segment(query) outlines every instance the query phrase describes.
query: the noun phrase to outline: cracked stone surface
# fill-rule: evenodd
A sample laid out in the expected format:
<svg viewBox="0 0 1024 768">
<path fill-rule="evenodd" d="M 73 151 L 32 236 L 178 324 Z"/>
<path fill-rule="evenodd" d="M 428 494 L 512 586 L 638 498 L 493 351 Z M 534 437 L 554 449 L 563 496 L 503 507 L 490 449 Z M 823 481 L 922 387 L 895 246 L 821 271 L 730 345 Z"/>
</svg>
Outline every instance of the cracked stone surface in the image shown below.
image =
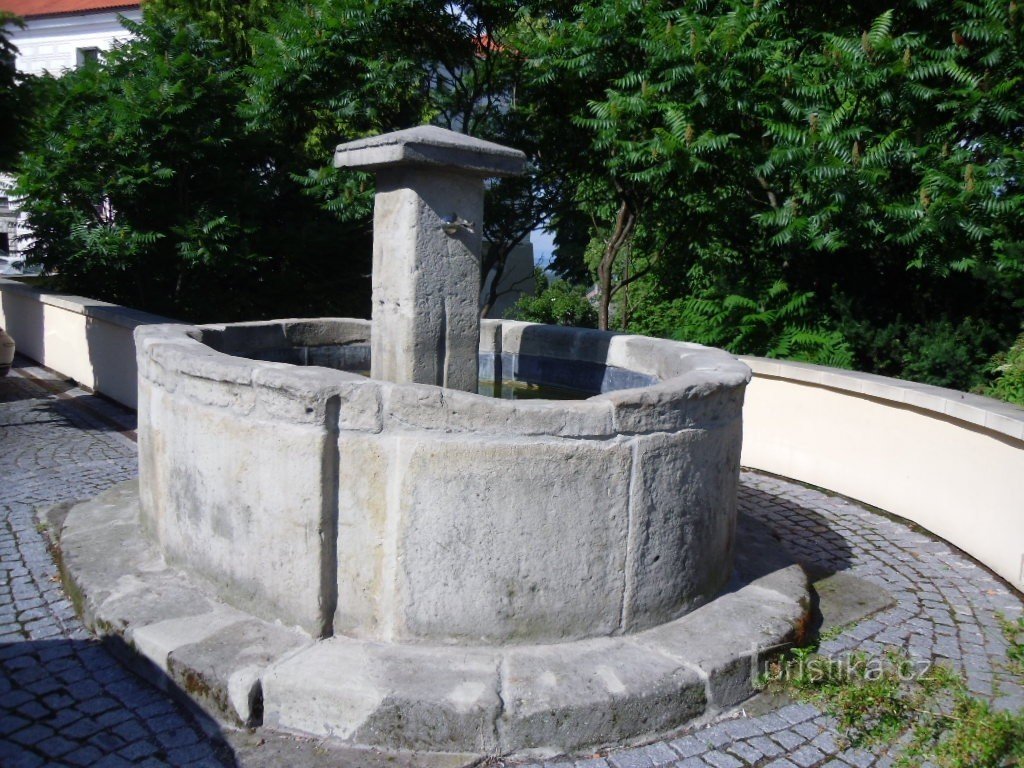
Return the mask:
<svg viewBox="0 0 1024 768">
<path fill-rule="evenodd" d="M 20 357 L 9 376 L 0 381 L 0 765 L 6 766 L 276 766 L 414 766 L 417 755 L 393 757 L 338 748 L 328 742 L 268 733 L 229 730 L 131 673 L 117 661 L 111 650 L 84 631 L 58 581 L 57 571 L 35 508 L 89 497 L 135 475 L 134 414 L 83 390 Z M 953 547 L 854 502 L 756 472 L 743 473 L 740 507 L 771 528 L 791 553 L 815 573 L 839 572 L 877 585 L 891 596 L 893 605 L 837 634 L 821 646 L 822 653 L 838 654 L 857 649 L 874 653 L 896 646 L 925 661 L 945 660 L 963 673 L 971 690 L 1005 708 L 1024 709 L 1024 683 L 1006 669 L 1006 644 L 995 616 L 1000 612 L 1012 619 L 1022 615 L 1021 596 Z M 705 725 L 646 746 L 546 761 L 542 768 L 614 768 L 770 766 L 774 768 L 890 765 L 891 756 L 846 748 L 834 722 L 810 705 L 756 701 Z M 442 766 L 454 768 L 461 760 L 453 757 Z"/>
</svg>

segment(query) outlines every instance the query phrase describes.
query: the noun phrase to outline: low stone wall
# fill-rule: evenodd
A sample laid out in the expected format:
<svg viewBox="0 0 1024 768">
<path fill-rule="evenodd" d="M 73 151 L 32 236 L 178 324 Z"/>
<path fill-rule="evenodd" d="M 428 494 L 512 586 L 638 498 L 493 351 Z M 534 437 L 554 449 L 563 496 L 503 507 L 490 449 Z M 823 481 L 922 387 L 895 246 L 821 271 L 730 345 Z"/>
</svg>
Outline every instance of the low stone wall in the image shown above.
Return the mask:
<svg viewBox="0 0 1024 768">
<path fill-rule="evenodd" d="M 884 377 L 791 362 L 744 357 L 755 374 L 745 398 L 743 464 L 831 490 L 906 518 L 952 543 L 991 568 L 1019 590 L 1024 590 L 1024 409 L 979 396 Z"/>
<path fill-rule="evenodd" d="M 215 584 L 226 601 L 265 617 L 299 625 L 311 632 L 399 642 L 474 643 L 550 642 L 634 632 L 675 619 L 718 593 L 731 572 L 743 393 L 750 371 L 728 354 L 698 346 L 631 336 L 495 321 L 484 323 L 484 354 L 587 361 L 658 380 L 649 387 L 614 391 L 577 401 L 508 401 L 421 385 L 398 385 L 326 368 L 303 368 L 257 359 L 270 349 L 274 358 L 365 344 L 369 329 L 365 321 L 323 320 L 202 327 L 164 326 L 138 330 L 140 384 L 139 429 L 142 520 L 171 561 L 192 568 Z"/>
<path fill-rule="evenodd" d="M 73 379 L 88 388 L 101 393 L 131 408 L 137 406 L 137 376 L 133 332 L 140 325 L 169 322 L 166 318 L 91 299 L 42 291 L 13 280 L 0 279 L 0 325 L 14 338 L 18 352 Z"/>
</svg>

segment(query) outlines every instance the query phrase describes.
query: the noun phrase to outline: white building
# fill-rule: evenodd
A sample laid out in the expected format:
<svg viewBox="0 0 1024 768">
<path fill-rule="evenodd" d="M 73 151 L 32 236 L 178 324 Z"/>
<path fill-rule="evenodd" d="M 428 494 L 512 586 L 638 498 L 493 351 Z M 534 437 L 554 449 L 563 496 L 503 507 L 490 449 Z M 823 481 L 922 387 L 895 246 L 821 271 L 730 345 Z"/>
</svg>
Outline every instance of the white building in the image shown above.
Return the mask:
<svg viewBox="0 0 1024 768">
<path fill-rule="evenodd" d="M 16 64 L 18 70 L 30 74 L 42 74 L 46 72 L 56 75 L 96 58 L 116 42 L 125 39 L 130 35 L 121 23 L 120 16 L 135 21 L 141 20 L 141 11 L 139 2 L 121 2 L 117 0 L 0 0 L 0 10 L 8 11 L 22 18 L 26 24 L 23 30 L 13 26 L 8 27 L 10 39 L 18 49 Z"/>
<path fill-rule="evenodd" d="M 117 0 L 0 0 L 0 10 L 11 12 L 25 21 L 24 28 L 9 24 L 6 29 L 12 43 L 17 47 L 16 68 L 22 72 L 35 75 L 47 73 L 58 75 L 96 57 L 130 35 L 121 22 L 121 17 L 136 21 L 142 19 L 139 2 L 121 2 Z M 17 210 L 9 195 L 10 178 L 0 175 L 0 256 L 7 252 L 16 258 L 19 250 L 17 236 L 22 234 Z"/>
</svg>

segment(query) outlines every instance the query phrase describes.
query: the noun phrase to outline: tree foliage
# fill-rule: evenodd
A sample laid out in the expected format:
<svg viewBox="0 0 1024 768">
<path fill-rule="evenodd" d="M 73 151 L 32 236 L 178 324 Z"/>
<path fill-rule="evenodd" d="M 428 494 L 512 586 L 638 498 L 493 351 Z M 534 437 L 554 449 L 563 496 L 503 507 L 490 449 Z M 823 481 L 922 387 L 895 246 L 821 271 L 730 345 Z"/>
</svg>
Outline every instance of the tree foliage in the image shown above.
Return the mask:
<svg viewBox="0 0 1024 768">
<path fill-rule="evenodd" d="M 892 9 L 880 3 L 830 3 L 826 12 L 811 4 L 764 1 L 710 0 L 689 4 L 611 0 L 581 4 L 570 19 L 530 24 L 521 44 L 535 60 L 535 79 L 575 128 L 577 162 L 568 161 L 576 204 L 591 222 L 593 270 L 607 302 L 621 284 L 650 269 L 646 305 L 618 312 L 619 324 L 656 325 L 643 315 L 676 317 L 675 335 L 723 340 L 736 351 L 790 355 L 795 338 L 810 357 L 836 363 L 845 357 L 835 339 L 842 326 L 889 327 L 900 317 L 912 324 L 942 320 L 958 327 L 973 316 L 983 326 L 981 359 L 1019 330 L 1024 260 L 1024 154 L 1022 18 L 1014 3 L 911 1 Z M 906 367 L 885 368 L 862 347 L 852 357 L 856 365 L 900 374 Z M 942 384 L 939 359 L 924 375 Z M 750 318 L 772 333 L 749 334 Z"/>
<path fill-rule="evenodd" d="M 288 307 L 296 314 L 331 293 L 337 308 L 358 300 L 357 275 L 325 265 L 323 255 L 334 242 L 354 242 L 354 227 L 320 209 L 276 162 L 278 146 L 272 137 L 248 130 L 236 107 L 246 97 L 236 69 L 229 65 L 218 42 L 205 36 L 197 26 L 173 14 L 147 15 L 142 24 L 132 26 L 134 41 L 107 54 L 103 64 L 83 67 L 52 82 L 50 104 L 36 128 L 34 146 L 22 159 L 18 188 L 33 231 L 30 257 L 55 274 L 64 288 L 188 319 L 228 319 L 259 316 Z"/>
<path fill-rule="evenodd" d="M 499 269 L 517 242 L 542 223 L 556 231 L 558 272 L 599 290 L 598 323 L 720 345 L 732 350 L 844 365 L 966 388 L 980 385 L 988 359 L 1018 336 L 1024 304 L 1024 17 L 1013 0 L 797 3 L 780 0 L 616 0 L 505 2 L 297 0 L 224 3 L 220 0 L 153 0 L 132 43 L 59 82 L 22 165 L 21 185 L 37 238 L 32 253 L 73 289 L 189 318 L 222 319 L 289 313 L 366 313 L 371 178 L 331 168 L 331 153 L 337 142 L 429 122 L 525 149 L 529 176 L 494 183 L 488 190 L 485 268 Z M 574 293 L 557 282 L 548 291 Z"/>
<path fill-rule="evenodd" d="M 589 328 L 596 328 L 598 318 L 597 311 L 586 295 L 586 290 L 578 284 L 574 285 L 563 279 L 550 280 L 543 270 L 537 269 L 535 276 L 537 295 L 524 295 L 505 313 L 508 318 L 531 322 Z"/>
<path fill-rule="evenodd" d="M 369 175 L 332 168 L 333 148 L 340 142 L 431 121 L 508 143 L 530 144 L 522 119 L 506 103 L 522 61 L 500 41 L 502 26 L 514 16 L 515 3 L 466 4 L 396 0 L 371 4 L 328 0 L 227 6 L 214 0 L 162 0 L 146 6 L 143 23 L 131 26 L 135 38 L 100 62 L 51 83 L 53 102 L 37 127 L 35 144 L 22 163 L 20 188 L 35 236 L 30 257 L 57 275 L 63 287 L 189 319 L 227 319 L 282 314 L 367 314 L 373 180 Z M 544 184 L 532 176 L 491 186 L 487 265 L 502 266 L 507 255 L 547 214 L 540 202 L 558 183 Z"/>
<path fill-rule="evenodd" d="M 21 24 L 20 19 L 0 9 L 0 114 L 3 118 L 0 122 L 0 170 L 8 170 L 13 166 L 19 151 L 23 148 L 26 128 L 34 105 L 33 95 L 29 86 L 31 80 L 17 70 L 16 65 L 17 50 L 10 39 L 10 31 Z"/>
</svg>

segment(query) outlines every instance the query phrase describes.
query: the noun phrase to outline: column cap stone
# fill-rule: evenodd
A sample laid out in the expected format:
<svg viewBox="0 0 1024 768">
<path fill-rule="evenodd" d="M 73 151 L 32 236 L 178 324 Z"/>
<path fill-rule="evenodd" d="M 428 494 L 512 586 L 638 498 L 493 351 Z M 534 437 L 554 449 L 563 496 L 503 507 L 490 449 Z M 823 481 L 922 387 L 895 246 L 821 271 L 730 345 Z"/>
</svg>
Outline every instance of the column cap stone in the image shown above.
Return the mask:
<svg viewBox="0 0 1024 768">
<path fill-rule="evenodd" d="M 525 154 L 521 151 L 434 126 L 426 125 L 340 144 L 335 150 L 334 167 L 371 170 L 404 165 L 433 167 L 483 177 L 520 175 L 524 170 Z"/>
</svg>

